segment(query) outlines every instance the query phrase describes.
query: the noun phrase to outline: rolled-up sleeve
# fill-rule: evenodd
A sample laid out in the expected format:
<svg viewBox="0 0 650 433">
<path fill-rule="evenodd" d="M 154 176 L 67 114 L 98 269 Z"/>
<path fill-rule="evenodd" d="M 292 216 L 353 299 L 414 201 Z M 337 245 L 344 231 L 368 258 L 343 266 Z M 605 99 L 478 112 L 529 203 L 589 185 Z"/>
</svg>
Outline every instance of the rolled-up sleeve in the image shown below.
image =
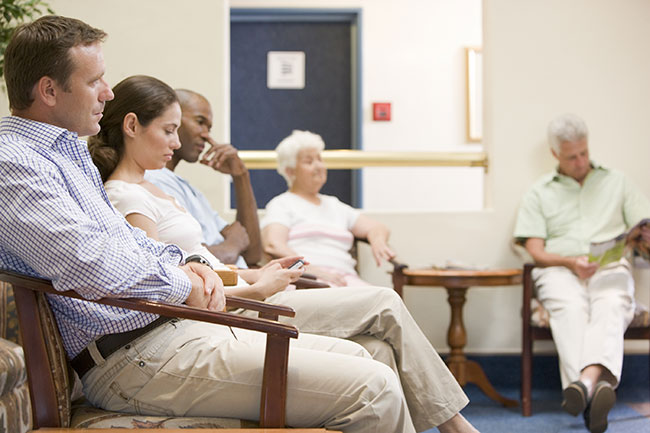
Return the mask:
<svg viewBox="0 0 650 433">
<path fill-rule="evenodd" d="M 0 204 L 2 208 L 0 230 L 4 246 L 10 254 L 18 258 L 38 275 L 51 280 L 57 290 L 74 290 L 90 300 L 105 297 L 135 297 L 171 303 L 181 303 L 189 296 L 191 285 L 186 275 L 177 265 L 183 260 L 183 252 L 176 247 L 161 244 L 147 238 L 133 229 L 99 194 L 84 198 L 83 204 L 76 201 L 56 168 L 48 164 L 36 165 L 19 162 L 3 162 L 0 168 Z M 93 219 L 82 206 L 99 209 L 106 221 Z"/>
<path fill-rule="evenodd" d="M 531 188 L 523 197 L 518 212 L 514 232 L 515 241 L 522 242 L 529 238 L 539 238 L 546 239 L 547 235 L 546 221 L 542 212 L 541 205 L 537 192 Z"/>
<path fill-rule="evenodd" d="M 647 198 L 638 187 L 636 184 L 626 177 L 625 180 L 623 210 L 625 223 L 629 228 L 635 225 L 644 218 L 650 218 L 650 203 Z"/>
</svg>

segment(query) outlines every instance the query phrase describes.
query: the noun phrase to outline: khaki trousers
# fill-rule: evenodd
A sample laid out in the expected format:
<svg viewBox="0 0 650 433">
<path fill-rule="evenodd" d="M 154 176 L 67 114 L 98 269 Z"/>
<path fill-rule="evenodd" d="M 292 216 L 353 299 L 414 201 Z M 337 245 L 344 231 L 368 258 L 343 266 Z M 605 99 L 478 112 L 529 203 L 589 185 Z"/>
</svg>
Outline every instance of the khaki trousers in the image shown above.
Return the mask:
<svg viewBox="0 0 650 433">
<path fill-rule="evenodd" d="M 634 283 L 628 263 L 625 259 L 599 270 L 589 279 L 581 280 L 572 272 L 564 267 L 535 268 L 533 272 L 538 298 L 542 304 L 549 312 L 551 329 L 559 357 L 561 379 L 563 389 L 579 378 L 581 371 L 589 365 L 600 364 L 609 371 L 604 377 L 616 387 L 621 377 L 624 348 L 623 334 L 634 317 Z"/>
<path fill-rule="evenodd" d="M 82 378 L 85 396 L 95 405 L 109 410 L 152 415 L 185 416 L 213 416 L 255 420 L 259 418 L 260 393 L 263 369 L 265 334 L 235 328 L 236 339 L 227 327 L 186 320 L 167 323 L 120 349 L 105 360 L 95 352 L 94 357 L 99 364 Z M 324 427 L 347 432 L 415 432 L 399 383 L 393 371 L 382 363 L 372 360 L 365 349 L 353 342 L 327 337 L 303 334 L 291 343 L 288 375 L 287 424 L 294 427 Z"/>
<path fill-rule="evenodd" d="M 442 424 L 460 411 L 469 402 L 464 392 L 410 314 L 401 299 L 392 289 L 370 286 L 299 290 L 280 292 L 270 297 L 265 301 L 290 306 L 296 310 L 296 318 L 282 318 L 281 320 L 295 325 L 303 332 L 353 340 L 364 346 L 375 359 L 390 366 L 399 376 L 416 431 L 423 431 Z"/>
</svg>

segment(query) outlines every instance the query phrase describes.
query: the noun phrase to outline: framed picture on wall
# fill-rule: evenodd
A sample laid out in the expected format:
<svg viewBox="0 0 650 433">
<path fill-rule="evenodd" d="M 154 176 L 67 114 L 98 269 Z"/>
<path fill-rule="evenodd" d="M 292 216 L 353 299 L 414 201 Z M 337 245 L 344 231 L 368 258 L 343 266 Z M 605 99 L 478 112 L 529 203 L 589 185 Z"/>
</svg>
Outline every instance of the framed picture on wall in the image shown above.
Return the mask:
<svg viewBox="0 0 650 433">
<path fill-rule="evenodd" d="M 466 47 L 466 89 L 467 101 L 466 105 L 467 113 L 467 140 L 470 142 L 478 142 L 482 141 L 482 98 L 483 94 L 482 89 L 482 55 L 480 47 Z"/>
</svg>

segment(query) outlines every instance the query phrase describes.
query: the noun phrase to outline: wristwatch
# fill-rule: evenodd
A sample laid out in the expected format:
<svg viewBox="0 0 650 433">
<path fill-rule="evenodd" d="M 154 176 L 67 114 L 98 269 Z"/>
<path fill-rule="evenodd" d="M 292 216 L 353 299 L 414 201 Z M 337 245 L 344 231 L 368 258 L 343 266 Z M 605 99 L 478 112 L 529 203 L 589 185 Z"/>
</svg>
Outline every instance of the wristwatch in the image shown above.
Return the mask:
<svg viewBox="0 0 650 433">
<path fill-rule="evenodd" d="M 185 259 L 185 264 L 192 262 L 194 262 L 202 264 L 209 267 L 211 269 L 213 268 L 212 267 L 208 260 L 204 257 L 198 254 L 194 254 L 189 256 Z"/>
</svg>

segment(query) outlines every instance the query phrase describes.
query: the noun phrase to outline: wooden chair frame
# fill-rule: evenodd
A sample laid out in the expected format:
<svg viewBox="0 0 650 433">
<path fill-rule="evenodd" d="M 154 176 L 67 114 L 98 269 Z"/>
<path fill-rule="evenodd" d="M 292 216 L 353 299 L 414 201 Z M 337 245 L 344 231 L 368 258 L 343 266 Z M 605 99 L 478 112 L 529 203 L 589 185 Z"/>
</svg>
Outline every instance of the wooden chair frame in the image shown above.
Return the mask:
<svg viewBox="0 0 650 433">
<path fill-rule="evenodd" d="M 267 333 L 260 411 L 260 428 L 280 428 L 285 426 L 287 373 L 288 368 L 289 338 L 298 338 L 298 330 L 293 326 L 274 322 L 280 315 L 292 317 L 296 314 L 292 308 L 235 297 L 227 297 L 227 307 L 244 308 L 258 311 L 260 318 L 250 318 L 224 312 L 215 312 L 183 305 L 172 305 L 132 298 L 107 298 L 86 301 L 166 316 L 207 322 Z M 49 367 L 48 355 L 37 303 L 37 292 L 41 292 L 80 299 L 85 299 L 73 291 L 60 292 L 54 289 L 50 281 L 26 276 L 8 271 L 0 270 L 0 280 L 12 284 L 14 290 L 26 363 L 33 414 L 34 429 L 46 427 L 61 427 L 53 375 Z"/>
<path fill-rule="evenodd" d="M 522 317 L 522 343 L 521 366 L 521 389 L 522 411 L 523 416 L 532 416 L 532 402 L 531 398 L 532 386 L 532 356 L 533 342 L 536 340 L 552 340 L 551 328 L 533 326 L 531 323 L 531 301 L 533 297 L 534 285 L 532 278 L 532 271 L 536 265 L 530 263 L 524 264 L 523 277 L 523 294 Z M 644 327 L 632 327 L 628 328 L 624 335 L 624 339 L 645 339 L 650 340 L 650 326 Z"/>
</svg>

